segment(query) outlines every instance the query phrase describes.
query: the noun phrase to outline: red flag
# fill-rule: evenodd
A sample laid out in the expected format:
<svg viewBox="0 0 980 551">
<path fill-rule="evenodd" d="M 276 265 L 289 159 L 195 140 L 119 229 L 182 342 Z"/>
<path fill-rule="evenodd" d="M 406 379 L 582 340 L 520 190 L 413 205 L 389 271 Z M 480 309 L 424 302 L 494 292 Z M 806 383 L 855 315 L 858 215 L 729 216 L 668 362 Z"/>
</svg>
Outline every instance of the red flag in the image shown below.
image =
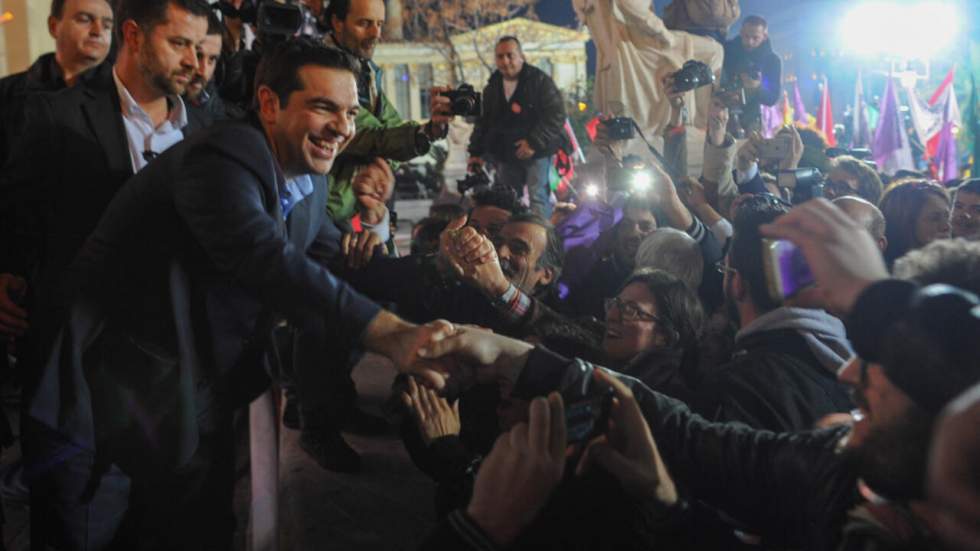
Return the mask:
<svg viewBox="0 0 980 551">
<path fill-rule="evenodd" d="M 945 98 L 945 92 L 948 87 L 952 87 L 954 78 L 954 72 L 955 68 L 951 68 L 944 80 L 936 90 L 928 102 L 930 106 L 934 106 L 939 101 Z M 941 132 L 936 134 L 929 139 L 926 145 L 926 151 L 924 155 L 926 159 L 935 159 L 939 149 Z M 934 164 L 932 167 L 933 176 L 937 176 Z"/>
<path fill-rule="evenodd" d="M 824 76 L 820 104 L 817 115 L 817 128 L 824 136 L 829 147 L 836 147 L 837 143 L 834 134 L 834 121 L 828 82 L 827 78 Z"/>
<path fill-rule="evenodd" d="M 591 141 L 594 141 L 597 133 L 597 128 L 601 121 L 599 117 L 596 116 L 585 124 L 586 132 Z"/>
</svg>

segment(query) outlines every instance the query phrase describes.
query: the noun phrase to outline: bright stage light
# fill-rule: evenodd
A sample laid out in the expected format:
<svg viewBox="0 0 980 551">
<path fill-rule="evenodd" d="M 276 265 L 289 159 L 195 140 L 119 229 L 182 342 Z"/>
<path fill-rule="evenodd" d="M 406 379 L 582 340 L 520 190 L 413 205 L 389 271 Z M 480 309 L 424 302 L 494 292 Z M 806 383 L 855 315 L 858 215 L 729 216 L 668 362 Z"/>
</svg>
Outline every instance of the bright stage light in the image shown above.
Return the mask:
<svg viewBox="0 0 980 551">
<path fill-rule="evenodd" d="M 959 32 L 961 15 L 954 3 L 934 1 L 911 4 L 897 2 L 875 1 L 860 4 L 845 16 L 840 29 L 841 43 L 845 51 L 861 55 L 882 55 L 909 58 L 928 59 L 949 47 L 954 41 Z"/>
<path fill-rule="evenodd" d="M 585 186 L 585 191 L 586 195 L 593 198 L 598 196 L 599 192 L 599 188 L 597 184 L 593 183 L 590 183 Z"/>
</svg>

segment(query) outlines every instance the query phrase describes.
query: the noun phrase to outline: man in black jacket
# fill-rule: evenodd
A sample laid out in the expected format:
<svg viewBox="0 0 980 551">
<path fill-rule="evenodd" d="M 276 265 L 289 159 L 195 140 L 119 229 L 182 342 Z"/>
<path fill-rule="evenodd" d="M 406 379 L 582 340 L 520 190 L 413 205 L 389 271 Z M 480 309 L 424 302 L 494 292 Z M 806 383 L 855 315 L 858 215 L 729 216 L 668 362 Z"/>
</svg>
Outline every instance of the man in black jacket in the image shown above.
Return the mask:
<svg viewBox="0 0 980 551">
<path fill-rule="evenodd" d="M 0 127 L 0 166 L 5 162 L 13 147 L 13 141 L 21 134 L 26 97 L 37 92 L 52 92 L 73 86 L 86 72 L 100 64 L 108 55 L 112 39 L 113 19 L 113 9 L 109 0 L 52 0 L 48 23 L 49 32 L 55 41 L 55 52 L 41 55 L 28 70 L 8 76 L 0 80 Z"/>
<path fill-rule="evenodd" d="M 497 181 L 513 187 L 520 193 L 526 185 L 532 210 L 546 218 L 551 216 L 549 171 L 562 138 L 565 111 L 561 93 L 550 76 L 526 62 L 519 40 L 511 35 L 498 39 L 495 51 L 496 68 L 483 92 L 483 112 L 478 119 L 470 140 L 468 165 L 471 170 L 488 160 L 492 161 L 498 171 Z"/>
<path fill-rule="evenodd" d="M 781 61 L 778 55 L 774 52 L 768 36 L 768 24 L 764 18 L 755 15 L 745 18 L 739 36 L 724 44 L 724 62 L 722 70 L 722 87 L 729 89 L 744 89 L 746 103 L 740 123 L 746 131 L 759 130 L 761 122 L 760 105 L 772 106 L 781 98 Z"/>
<path fill-rule="evenodd" d="M 244 114 L 234 105 L 226 104 L 218 94 L 214 79 L 222 51 L 223 25 L 214 12 L 208 15 L 208 25 L 207 34 L 197 50 L 197 68 L 185 91 L 183 98 L 186 104 L 189 118 L 200 128 L 205 128 L 218 121 L 230 118 L 239 119 L 244 118 Z"/>
<path fill-rule="evenodd" d="M 112 38 L 113 10 L 108 0 L 53 0 L 48 21 L 50 33 L 55 40 L 55 52 L 41 55 L 28 70 L 8 76 L 0 80 L 0 166 L 4 165 L 24 130 L 25 112 L 28 97 L 39 92 L 55 92 L 72 86 L 93 75 L 91 69 L 99 65 L 108 55 Z M 29 253 L 24 250 L 29 218 L 22 210 L 15 209 L 9 202 L 4 202 L 0 208 L 0 235 L 4 235 L 3 244 L 0 248 L 0 338 L 20 334 L 26 324 L 26 312 L 8 298 L 24 292 L 24 259 Z M 6 362 L 6 355 L 2 356 L 0 363 Z"/>
<path fill-rule="evenodd" d="M 0 175 L 0 205 L 13 205 L 20 212 L 29 213 L 31 233 L 18 244 L 18 254 L 4 269 L 27 279 L 24 300 L 31 315 L 31 331 L 44 333 L 43 321 L 55 319 L 63 306 L 58 290 L 63 273 L 123 183 L 158 154 L 194 130 L 180 98 L 196 66 L 196 45 L 204 39 L 209 6 L 202 0 L 172 0 L 163 3 L 151 0 L 125 0 L 118 5 L 118 36 L 122 40 L 115 63 L 103 62 L 73 87 L 54 94 L 34 94 L 25 110 L 32 121 Z"/>
</svg>

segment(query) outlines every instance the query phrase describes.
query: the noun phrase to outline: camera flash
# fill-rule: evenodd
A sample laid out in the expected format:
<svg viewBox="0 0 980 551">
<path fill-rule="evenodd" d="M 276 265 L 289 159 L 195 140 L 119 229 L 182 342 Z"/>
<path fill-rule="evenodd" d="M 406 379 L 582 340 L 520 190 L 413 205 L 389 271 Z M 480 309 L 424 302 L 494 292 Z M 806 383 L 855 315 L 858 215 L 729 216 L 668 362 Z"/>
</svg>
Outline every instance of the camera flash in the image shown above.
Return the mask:
<svg viewBox="0 0 980 551">
<path fill-rule="evenodd" d="M 585 191 L 586 195 L 590 197 L 594 197 L 598 196 L 599 190 L 598 186 L 594 183 L 586 184 Z"/>
<path fill-rule="evenodd" d="M 652 182 L 652 178 L 649 173 L 644 171 L 645 172 L 638 172 L 632 176 L 631 186 L 633 191 L 639 193 L 643 193 L 650 189 Z"/>
</svg>

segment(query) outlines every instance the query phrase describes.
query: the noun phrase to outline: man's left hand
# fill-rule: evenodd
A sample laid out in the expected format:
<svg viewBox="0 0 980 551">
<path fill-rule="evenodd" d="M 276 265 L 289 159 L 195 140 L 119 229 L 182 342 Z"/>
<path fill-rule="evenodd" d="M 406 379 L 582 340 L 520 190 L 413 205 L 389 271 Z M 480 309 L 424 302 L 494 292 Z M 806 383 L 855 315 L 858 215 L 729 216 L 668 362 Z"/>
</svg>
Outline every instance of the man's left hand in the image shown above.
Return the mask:
<svg viewBox="0 0 980 551">
<path fill-rule="evenodd" d="M 526 139 L 521 139 L 517 141 L 513 144 L 517 147 L 515 154 L 518 159 L 523 160 L 531 159 L 534 155 L 535 151 L 530 145 Z"/>
<path fill-rule="evenodd" d="M 347 266 L 352 269 L 360 269 L 369 264 L 375 253 L 376 248 L 383 245 L 378 235 L 370 231 L 363 231 L 359 233 L 349 233 L 344 235 L 341 241 L 341 251 L 347 260 Z"/>
<path fill-rule="evenodd" d="M 666 507 L 674 506 L 678 499 L 678 493 L 663 461 L 644 416 L 631 390 L 619 380 L 600 369 L 596 369 L 594 375 L 598 383 L 611 387 L 615 394 L 610 414 L 610 425 L 606 433 L 590 442 L 576 469 L 576 474 L 582 475 L 596 462 L 619 481 L 624 489 L 641 497 L 654 500 Z"/>
</svg>

